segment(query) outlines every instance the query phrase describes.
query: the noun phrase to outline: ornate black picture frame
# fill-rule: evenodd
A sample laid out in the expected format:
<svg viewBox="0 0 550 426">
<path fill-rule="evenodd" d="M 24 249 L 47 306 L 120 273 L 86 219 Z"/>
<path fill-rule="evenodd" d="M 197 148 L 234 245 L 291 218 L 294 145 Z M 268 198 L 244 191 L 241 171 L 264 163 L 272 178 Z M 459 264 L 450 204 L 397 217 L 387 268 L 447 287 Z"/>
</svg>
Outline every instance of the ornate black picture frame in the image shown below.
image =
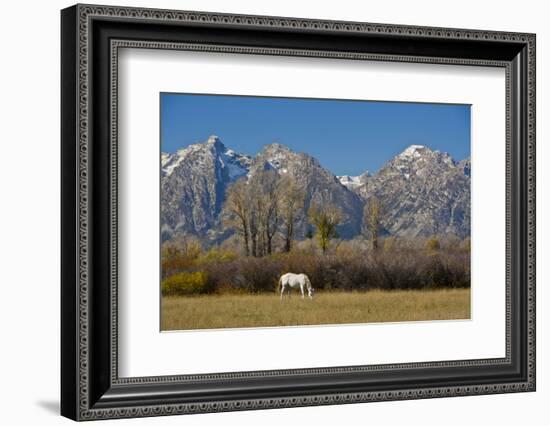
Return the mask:
<svg viewBox="0 0 550 426">
<path fill-rule="evenodd" d="M 62 97 L 62 268 L 61 301 L 62 338 L 61 414 L 75 420 L 84 420 L 255 409 L 529 391 L 535 391 L 535 34 L 517 33 L 237 15 L 86 5 L 76 5 L 61 11 Z M 352 366 L 328 366 L 324 368 L 193 375 L 123 378 L 118 377 L 117 278 L 117 54 L 119 47 L 173 49 L 313 57 L 503 67 L 506 71 L 507 134 L 506 173 L 507 191 L 506 236 L 506 354 L 505 358 L 419 363 Z"/>
</svg>

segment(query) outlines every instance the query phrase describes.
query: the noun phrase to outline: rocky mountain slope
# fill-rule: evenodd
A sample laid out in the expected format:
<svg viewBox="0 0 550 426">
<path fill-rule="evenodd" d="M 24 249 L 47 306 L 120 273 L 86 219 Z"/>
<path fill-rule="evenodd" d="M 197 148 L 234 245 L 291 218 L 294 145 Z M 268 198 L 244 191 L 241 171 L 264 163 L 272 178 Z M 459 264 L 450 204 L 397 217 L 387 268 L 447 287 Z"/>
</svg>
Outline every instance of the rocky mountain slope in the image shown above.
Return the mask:
<svg viewBox="0 0 550 426">
<path fill-rule="evenodd" d="M 225 197 L 225 193 L 228 185 L 236 180 L 247 175 L 251 162 L 249 157 L 237 154 L 233 151 L 225 147 L 217 136 L 212 136 L 204 143 L 199 143 L 191 145 L 172 154 L 162 153 L 161 158 L 161 228 L 162 240 L 166 240 L 177 234 L 189 234 L 205 237 L 219 224 L 219 216 Z"/>
<path fill-rule="evenodd" d="M 338 234 L 343 238 L 351 238 L 361 232 L 361 218 L 363 203 L 358 194 L 346 189 L 332 173 L 321 166 L 315 158 L 307 154 L 294 152 L 284 145 L 278 144 L 268 144 L 261 150 L 253 160 L 250 170 L 250 175 L 253 179 L 254 172 L 259 169 L 275 169 L 281 176 L 290 175 L 298 185 L 299 189 L 305 194 L 304 207 L 298 215 L 296 230 L 296 236 L 302 238 L 307 230 L 307 212 L 312 202 L 322 205 L 331 203 L 339 207 L 342 212 L 342 223 L 338 228 Z"/>
<path fill-rule="evenodd" d="M 194 144 L 173 154 L 163 153 L 161 157 L 161 225 L 162 239 L 166 240 L 176 235 L 190 234 L 214 242 L 224 238 L 228 234 L 223 232 L 220 215 L 228 186 L 239 179 L 253 179 L 258 170 L 275 170 L 281 176 L 291 176 L 305 195 L 304 206 L 298 214 L 295 237 L 303 238 L 307 229 L 307 211 L 312 202 L 323 204 L 329 202 L 341 208 L 343 219 L 337 233 L 343 238 L 351 238 L 361 233 L 362 214 L 364 205 L 374 196 L 380 200 L 382 207 L 382 223 L 386 233 L 398 236 L 413 237 L 450 233 L 463 237 L 470 234 L 470 163 L 468 159 L 457 163 L 448 155 L 422 146 L 413 145 L 387 163 L 375 175 L 366 172 L 359 176 L 336 176 L 326 169 L 314 158 L 308 154 L 295 152 L 280 144 L 267 144 L 254 158 L 238 154 L 224 145 L 217 136 L 211 136 L 206 142 Z"/>
<path fill-rule="evenodd" d="M 457 163 L 446 153 L 434 151 L 427 147 L 418 145 L 412 145 L 387 163 L 374 175 L 364 178 L 360 184 L 344 184 L 367 202 L 373 197 L 377 197 L 381 205 L 382 224 L 388 234 L 404 237 L 414 237 L 441 234 L 454 234 L 462 238 L 470 235 L 470 159 Z M 360 178 L 351 178 L 356 181 Z"/>
</svg>

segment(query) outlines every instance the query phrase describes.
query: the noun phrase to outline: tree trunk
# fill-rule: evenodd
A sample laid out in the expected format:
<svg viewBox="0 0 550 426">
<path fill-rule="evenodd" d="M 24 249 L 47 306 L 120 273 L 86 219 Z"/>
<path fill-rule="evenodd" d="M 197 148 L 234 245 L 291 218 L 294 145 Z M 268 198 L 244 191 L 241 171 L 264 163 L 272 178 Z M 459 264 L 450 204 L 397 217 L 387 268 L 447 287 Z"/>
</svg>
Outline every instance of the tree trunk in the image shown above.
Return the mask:
<svg viewBox="0 0 550 426">
<path fill-rule="evenodd" d="M 256 235 L 253 235 L 252 238 L 252 256 L 257 257 L 257 240 Z"/>
<path fill-rule="evenodd" d="M 292 222 L 288 222 L 290 223 L 287 223 L 285 239 L 285 249 L 284 247 L 285 252 L 290 252 L 291 250 L 291 245 L 293 230 Z"/>
<path fill-rule="evenodd" d="M 244 244 L 245 254 L 247 257 L 250 256 L 249 240 L 248 233 L 246 230 L 243 234 L 243 240 Z"/>
<path fill-rule="evenodd" d="M 272 240 L 273 236 L 266 235 L 267 241 L 267 254 L 270 255 L 272 254 Z"/>
<path fill-rule="evenodd" d="M 327 249 L 328 243 L 327 245 L 327 240 L 323 235 L 321 238 L 321 247 L 324 255 Z"/>
<path fill-rule="evenodd" d="M 372 248 L 373 250 L 377 250 L 378 248 L 378 239 L 376 233 L 373 234 L 372 244 Z"/>
</svg>

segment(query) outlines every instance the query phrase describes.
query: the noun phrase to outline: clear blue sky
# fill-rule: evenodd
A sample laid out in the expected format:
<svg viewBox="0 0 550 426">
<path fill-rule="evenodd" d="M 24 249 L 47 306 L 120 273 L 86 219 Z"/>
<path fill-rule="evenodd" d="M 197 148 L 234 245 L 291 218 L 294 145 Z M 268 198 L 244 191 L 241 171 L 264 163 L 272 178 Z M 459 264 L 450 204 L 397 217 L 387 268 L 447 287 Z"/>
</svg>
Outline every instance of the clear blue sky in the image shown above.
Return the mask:
<svg viewBox="0 0 550 426">
<path fill-rule="evenodd" d="M 204 141 L 211 135 L 218 135 L 224 144 L 239 153 L 254 155 L 266 144 L 276 142 L 286 145 L 295 151 L 308 153 L 318 159 L 322 165 L 337 175 L 358 175 L 367 170 L 375 172 L 386 162 L 412 144 L 425 145 L 433 149 L 447 152 L 457 161 L 470 156 L 470 105 L 462 105 L 307 99 L 185 94 L 161 93 L 161 151 L 174 152 L 191 144 Z"/>
</svg>

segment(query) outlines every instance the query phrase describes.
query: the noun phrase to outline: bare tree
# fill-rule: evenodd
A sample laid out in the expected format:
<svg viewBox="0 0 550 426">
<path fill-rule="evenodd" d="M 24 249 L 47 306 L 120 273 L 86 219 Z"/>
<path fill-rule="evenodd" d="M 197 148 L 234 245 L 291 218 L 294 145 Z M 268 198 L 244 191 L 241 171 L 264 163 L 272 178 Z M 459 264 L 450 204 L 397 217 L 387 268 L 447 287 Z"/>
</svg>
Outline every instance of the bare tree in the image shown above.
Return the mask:
<svg viewBox="0 0 550 426">
<path fill-rule="evenodd" d="M 250 216 L 250 199 L 249 188 L 247 182 L 243 180 L 239 180 L 228 189 L 226 201 L 223 208 L 223 216 L 225 225 L 236 230 L 242 236 L 244 252 L 246 256 L 250 256 L 250 251 L 249 240 L 251 235 Z"/>
<path fill-rule="evenodd" d="M 308 213 L 309 219 L 316 229 L 315 235 L 317 236 L 318 242 L 324 254 L 328 248 L 331 239 L 337 236 L 336 228 L 342 219 L 342 214 L 340 209 L 336 205 L 329 203 L 323 206 L 313 203 L 310 207 Z"/>
<path fill-rule="evenodd" d="M 260 220 L 262 235 L 262 254 L 272 254 L 272 245 L 273 239 L 279 227 L 280 221 L 279 206 L 280 208 L 280 186 L 279 177 L 276 171 L 272 170 L 258 172 L 254 178 L 258 186 L 255 196 L 262 200 L 258 207 L 258 212 Z"/>
<path fill-rule="evenodd" d="M 378 250 L 378 239 L 380 228 L 380 220 L 381 208 L 380 203 L 377 197 L 374 196 L 369 199 L 365 205 L 363 213 L 363 226 L 366 232 L 367 238 L 371 240 L 371 246 L 373 250 Z"/>
<path fill-rule="evenodd" d="M 282 190 L 281 212 L 283 227 L 284 247 L 284 251 L 290 252 L 294 233 L 294 227 L 296 220 L 298 211 L 303 208 L 305 196 L 304 192 L 297 186 L 297 182 L 293 179 L 289 177 L 285 177 L 281 181 L 280 185 Z"/>
<path fill-rule="evenodd" d="M 303 196 L 296 188 L 295 183 L 290 185 L 290 180 L 280 178 L 277 172 L 273 170 L 261 170 L 255 172 L 247 181 L 241 180 L 231 186 L 228 191 L 224 209 L 225 224 L 229 227 L 235 229 L 242 238 L 245 254 L 257 257 L 272 254 L 274 238 L 283 223 L 285 228 L 286 247 L 290 250 L 290 241 L 293 235 L 293 228 L 297 209 L 303 205 Z"/>
<path fill-rule="evenodd" d="M 251 196 L 250 199 L 249 222 L 249 230 L 251 242 L 251 254 L 256 257 L 260 255 L 260 247 L 259 243 L 260 225 L 259 221 L 258 212 L 261 207 L 261 202 L 260 197 L 255 197 Z M 252 189 L 251 185 L 248 189 Z"/>
<path fill-rule="evenodd" d="M 258 257 L 272 253 L 272 240 L 279 224 L 278 211 L 278 192 L 277 181 L 278 179 L 276 171 L 258 171 L 247 181 L 243 180 L 238 189 L 242 189 L 242 196 L 229 198 L 230 206 L 235 205 L 234 198 L 237 198 L 239 202 L 244 200 L 246 202 L 243 209 L 238 209 L 238 214 L 232 214 L 241 220 L 238 221 L 238 231 L 247 241 L 249 248 L 248 253 L 253 256 Z M 235 223 L 227 222 L 228 225 L 235 228 Z M 228 193 L 232 194 L 233 189 Z M 246 231 L 243 230 L 246 225 Z"/>
</svg>

